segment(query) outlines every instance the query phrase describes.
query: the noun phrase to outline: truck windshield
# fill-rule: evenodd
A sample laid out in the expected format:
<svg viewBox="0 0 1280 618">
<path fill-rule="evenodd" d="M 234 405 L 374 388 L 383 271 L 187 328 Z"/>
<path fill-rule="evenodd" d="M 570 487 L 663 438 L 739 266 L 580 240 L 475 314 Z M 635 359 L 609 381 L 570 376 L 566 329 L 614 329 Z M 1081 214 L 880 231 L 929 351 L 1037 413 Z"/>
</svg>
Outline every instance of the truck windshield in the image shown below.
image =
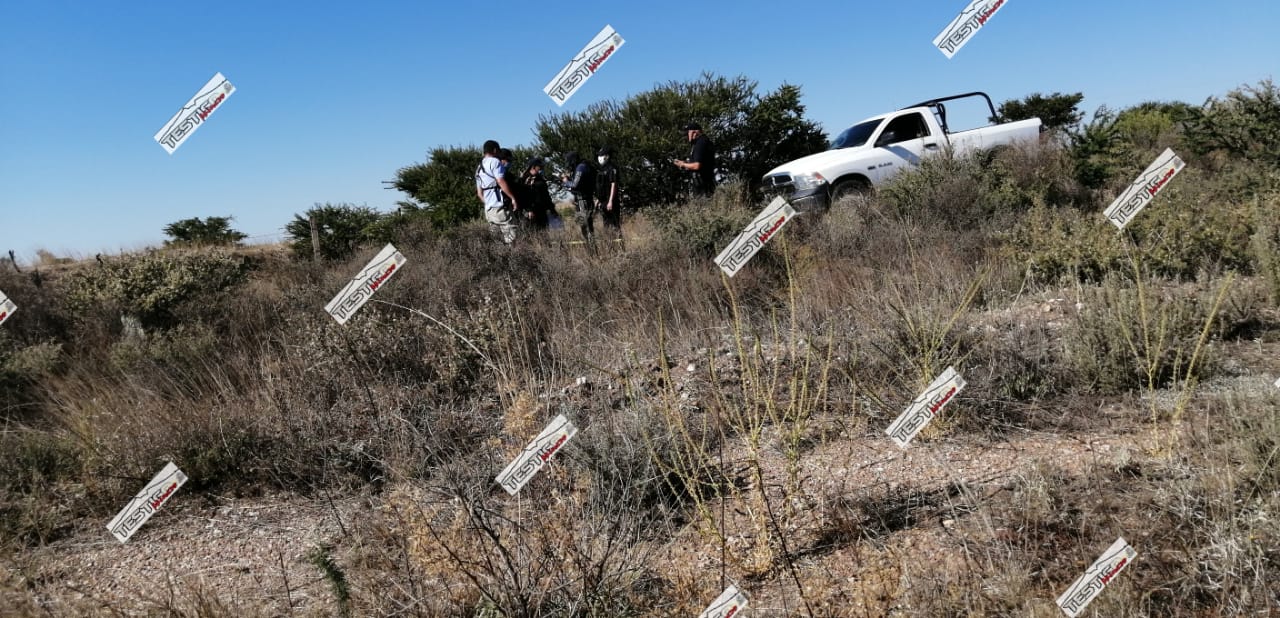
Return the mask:
<svg viewBox="0 0 1280 618">
<path fill-rule="evenodd" d="M 854 147 L 864 145 L 874 132 L 883 119 L 877 119 L 875 120 L 865 121 L 847 129 L 838 135 L 832 142 L 830 146 L 830 150 Z"/>
</svg>

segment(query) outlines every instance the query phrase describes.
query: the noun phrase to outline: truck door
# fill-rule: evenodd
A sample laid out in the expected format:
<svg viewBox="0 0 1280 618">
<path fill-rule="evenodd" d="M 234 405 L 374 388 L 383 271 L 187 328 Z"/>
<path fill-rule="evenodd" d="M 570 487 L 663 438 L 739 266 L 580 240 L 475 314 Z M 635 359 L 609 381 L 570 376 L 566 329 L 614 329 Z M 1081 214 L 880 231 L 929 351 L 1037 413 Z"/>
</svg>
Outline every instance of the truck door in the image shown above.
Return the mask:
<svg viewBox="0 0 1280 618">
<path fill-rule="evenodd" d="M 943 136 L 934 134 L 922 113 L 917 111 L 900 115 L 887 122 L 875 142 L 875 150 L 880 156 L 876 156 L 875 170 L 867 170 L 875 183 L 892 177 L 902 170 L 912 168 L 918 165 L 922 157 L 942 152 Z"/>
</svg>

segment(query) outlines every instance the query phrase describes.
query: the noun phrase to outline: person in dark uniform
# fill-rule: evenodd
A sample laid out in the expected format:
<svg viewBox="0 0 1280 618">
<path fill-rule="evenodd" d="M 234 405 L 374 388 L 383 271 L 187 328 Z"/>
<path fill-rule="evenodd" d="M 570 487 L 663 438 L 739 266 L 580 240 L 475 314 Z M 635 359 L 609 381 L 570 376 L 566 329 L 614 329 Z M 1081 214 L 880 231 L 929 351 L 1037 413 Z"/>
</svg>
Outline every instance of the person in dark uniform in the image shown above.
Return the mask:
<svg viewBox="0 0 1280 618">
<path fill-rule="evenodd" d="M 498 155 L 499 163 L 499 173 L 513 193 L 509 196 L 504 195 L 503 206 L 511 215 L 514 221 L 520 217 L 522 213 L 517 213 L 516 204 L 525 205 L 525 196 L 521 195 L 523 187 L 519 184 L 519 180 L 512 166 L 513 154 L 511 150 L 506 148 L 501 148 Z"/>
<path fill-rule="evenodd" d="M 525 205 L 523 222 L 531 229 L 538 230 L 544 230 L 548 227 L 550 214 L 554 209 L 554 204 L 550 194 L 548 184 L 542 172 L 544 163 L 542 159 L 535 157 L 530 160 L 518 184 L 523 190 L 521 203 Z"/>
<path fill-rule="evenodd" d="M 620 213 L 621 209 L 621 195 L 619 171 L 613 160 L 613 151 L 612 147 L 604 146 L 597 153 L 597 161 L 599 165 L 596 180 L 596 200 L 604 225 L 613 231 L 614 237 L 617 241 L 622 238 Z"/>
<path fill-rule="evenodd" d="M 698 123 L 692 122 L 682 127 L 687 134 L 688 140 L 692 145 L 690 155 L 687 159 L 674 161 L 675 166 L 694 173 L 693 191 L 695 195 L 708 196 L 714 194 L 716 183 L 715 175 L 716 157 L 714 144 L 703 132 L 701 127 Z"/>
<path fill-rule="evenodd" d="M 589 162 L 582 160 L 577 151 L 571 151 L 565 154 L 566 167 L 570 171 L 562 177 L 564 188 L 570 191 L 574 198 L 575 210 L 575 218 L 589 249 L 594 249 L 594 225 L 595 203 L 594 199 L 595 183 L 595 172 Z"/>
</svg>

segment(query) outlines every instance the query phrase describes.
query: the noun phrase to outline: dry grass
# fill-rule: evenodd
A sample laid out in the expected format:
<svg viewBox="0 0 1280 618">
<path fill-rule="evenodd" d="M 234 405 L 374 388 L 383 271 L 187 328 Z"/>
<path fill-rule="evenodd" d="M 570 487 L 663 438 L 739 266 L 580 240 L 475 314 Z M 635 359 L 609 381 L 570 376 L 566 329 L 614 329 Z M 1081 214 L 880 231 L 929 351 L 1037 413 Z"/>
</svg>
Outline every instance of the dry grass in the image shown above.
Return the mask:
<svg viewBox="0 0 1280 618">
<path fill-rule="evenodd" d="M 590 254 L 570 229 L 504 247 L 478 225 L 444 235 L 418 231 L 400 248 L 410 264 L 343 328 L 320 309 L 376 248 L 343 263 L 314 266 L 255 248 L 247 280 L 216 289 L 184 288 L 156 323 L 130 327 L 120 304 L 70 312 L 64 277 L 0 271 L 0 288 L 23 305 L 0 333 L 0 393 L 4 393 L 0 495 L 4 552 L 14 558 L 104 521 L 165 461 L 174 460 L 192 478 L 184 493 L 253 495 L 271 487 L 326 501 L 344 487 L 369 495 L 368 514 L 311 555 L 316 572 L 351 615 L 600 616 L 695 615 L 732 580 L 749 593 L 759 615 L 1056 615 L 1053 599 L 1118 535 L 1137 546 L 1140 558 L 1089 609 L 1093 615 L 1174 616 L 1252 615 L 1279 606 L 1280 486 L 1276 393 L 1240 386 L 1250 374 L 1276 370 L 1266 354 L 1239 356 L 1231 345 L 1277 350 L 1277 321 L 1266 278 L 1228 278 L 1213 259 L 1180 268 L 1178 277 L 1103 275 L 1099 284 L 1030 278 L 1008 229 L 1039 217 L 1074 219 L 1088 196 L 1068 180 L 1060 155 L 1016 152 L 988 170 L 963 161 L 932 167 L 881 194 L 796 221 L 732 281 L 711 264 L 706 250 L 759 205 L 705 204 L 625 222 L 626 243 Z M 946 366 L 955 366 L 971 384 L 906 452 L 883 451 L 883 428 Z M 492 478 L 552 417 L 563 412 L 581 428 L 577 437 L 513 499 Z M 131 610 L 201 617 L 240 613 L 230 593 L 213 586 L 172 590 Z M 14 613 L 36 614 L 50 587 L 8 577 L 0 589 Z M 888 453 L 925 471 L 891 476 L 865 453 Z M 1016 450 L 1039 435 L 1080 446 L 1060 453 Z M 959 473 L 944 457 L 964 458 L 1002 462 L 999 470 Z M 1103 454 L 1094 448 L 1101 437 L 1127 446 Z"/>
</svg>

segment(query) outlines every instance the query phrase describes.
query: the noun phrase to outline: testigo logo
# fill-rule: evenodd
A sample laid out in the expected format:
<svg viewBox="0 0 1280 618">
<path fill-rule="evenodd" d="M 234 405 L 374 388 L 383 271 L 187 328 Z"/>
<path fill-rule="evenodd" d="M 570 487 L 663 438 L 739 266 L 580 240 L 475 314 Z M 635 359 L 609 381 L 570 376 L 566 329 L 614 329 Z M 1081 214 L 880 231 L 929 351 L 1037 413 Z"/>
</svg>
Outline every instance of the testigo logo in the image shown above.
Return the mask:
<svg viewBox="0 0 1280 618">
<path fill-rule="evenodd" d="M 1085 609 L 1122 570 L 1131 563 L 1138 553 L 1121 537 L 1112 544 L 1056 601 L 1061 610 L 1071 618 L 1075 618 L 1083 613 Z"/>
<path fill-rule="evenodd" d="M 966 386 L 966 382 L 952 367 L 948 367 L 945 371 L 926 387 L 925 391 L 912 401 L 906 409 L 891 423 L 886 432 L 901 448 L 905 448 L 916 435 L 953 399 L 956 394 Z"/>
<path fill-rule="evenodd" d="M 1005 4 L 1006 0 L 974 0 L 963 9 L 933 41 L 934 45 L 949 59 L 974 36 L 1001 7 Z"/>
<path fill-rule="evenodd" d="M 384 284 L 407 260 L 392 244 L 388 244 L 325 306 L 325 310 L 340 324 L 345 324 Z"/>
<path fill-rule="evenodd" d="M 221 73 L 216 73 L 161 129 L 153 138 L 170 154 L 173 154 L 225 101 L 235 90 L 234 86 L 223 77 Z"/>
<path fill-rule="evenodd" d="M 1185 167 L 1185 163 L 1170 149 L 1166 149 L 1156 160 L 1143 171 L 1133 183 L 1104 210 L 1104 216 L 1121 230 L 1158 195 L 1179 172 Z"/>
<path fill-rule="evenodd" d="M 164 505 L 187 480 L 187 476 L 179 470 L 173 462 L 169 462 L 105 527 L 123 544 Z"/>
<path fill-rule="evenodd" d="M 773 201 L 723 250 L 717 255 L 714 261 L 728 276 L 732 277 L 791 219 L 795 217 L 797 213 L 783 197 L 775 197 Z"/>
<path fill-rule="evenodd" d="M 510 494 L 515 496 L 532 478 L 539 470 L 547 464 L 579 430 L 562 414 L 553 419 L 494 479 Z"/>
<path fill-rule="evenodd" d="M 544 92 L 558 105 L 562 105 L 596 73 L 602 66 L 625 42 L 623 38 L 607 24 L 592 40 L 569 61 L 544 88 Z"/>
</svg>

